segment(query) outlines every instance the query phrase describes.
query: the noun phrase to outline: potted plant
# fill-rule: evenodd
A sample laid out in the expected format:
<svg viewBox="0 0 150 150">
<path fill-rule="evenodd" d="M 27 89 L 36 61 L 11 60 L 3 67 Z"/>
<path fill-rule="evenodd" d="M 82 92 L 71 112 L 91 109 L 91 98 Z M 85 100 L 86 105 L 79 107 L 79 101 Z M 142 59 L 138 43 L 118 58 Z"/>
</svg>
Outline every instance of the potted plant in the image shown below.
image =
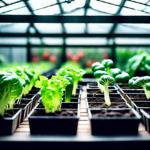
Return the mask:
<svg viewBox="0 0 150 150">
<path fill-rule="evenodd" d="M 79 114 L 79 109 L 61 109 L 64 92 L 66 88 L 66 86 L 70 84 L 70 83 L 65 77 L 61 76 L 54 76 L 49 80 L 45 77 L 41 76 L 39 81 L 36 82 L 36 87 L 41 88 L 42 103 L 45 109 L 41 108 L 42 109 L 35 109 L 30 113 L 28 117 L 30 125 L 30 133 L 33 134 L 76 134 L 78 121 L 80 113 Z M 42 129 L 41 127 L 42 124 Z"/>
<path fill-rule="evenodd" d="M 12 73 L 0 72 L 0 107 L 0 122 L 1 126 L 0 131 L 0 135 L 5 134 L 13 134 L 18 125 L 19 119 L 21 114 L 21 110 L 19 109 L 13 109 L 13 105 L 16 99 L 18 99 L 22 93 L 23 89 L 22 83 L 20 81 L 18 77 L 15 73 Z"/>
<path fill-rule="evenodd" d="M 134 109 L 130 108 L 126 108 L 124 109 L 88 109 L 88 113 L 91 124 L 91 131 L 93 135 L 134 135 L 138 134 L 138 128 L 141 118 L 141 117 Z M 128 128 L 127 126 L 128 124 Z"/>
</svg>

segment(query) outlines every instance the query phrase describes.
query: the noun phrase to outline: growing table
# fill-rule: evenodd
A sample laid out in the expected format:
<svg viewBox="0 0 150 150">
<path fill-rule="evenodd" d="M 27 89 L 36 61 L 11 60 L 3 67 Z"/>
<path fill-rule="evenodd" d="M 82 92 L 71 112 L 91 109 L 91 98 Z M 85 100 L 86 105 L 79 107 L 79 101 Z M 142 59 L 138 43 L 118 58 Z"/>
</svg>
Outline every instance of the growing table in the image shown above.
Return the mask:
<svg viewBox="0 0 150 150">
<path fill-rule="evenodd" d="M 45 136 L 37 135 L 30 135 L 29 123 L 27 119 L 22 123 L 21 124 L 14 134 L 15 135 L 5 136 L 0 136 L 0 150 L 30 150 L 34 149 L 39 150 L 48 150 L 46 149 L 53 150 L 63 150 L 61 149 L 70 150 L 76 150 L 80 149 L 84 150 L 100 150 L 104 148 L 105 149 L 115 149 L 122 150 L 127 149 L 125 150 L 136 149 L 149 150 L 150 148 L 150 136 L 145 130 L 144 126 L 140 123 L 139 130 L 139 134 L 136 136 L 92 136 L 91 134 L 90 127 L 90 123 L 88 119 L 88 117 L 85 98 L 86 96 L 86 87 L 83 87 L 84 90 L 82 94 L 81 106 L 80 111 L 81 109 L 81 115 L 80 119 L 78 123 L 77 135 L 73 136 L 63 136 L 43 135 Z M 129 127 L 128 124 L 127 127 Z"/>
</svg>

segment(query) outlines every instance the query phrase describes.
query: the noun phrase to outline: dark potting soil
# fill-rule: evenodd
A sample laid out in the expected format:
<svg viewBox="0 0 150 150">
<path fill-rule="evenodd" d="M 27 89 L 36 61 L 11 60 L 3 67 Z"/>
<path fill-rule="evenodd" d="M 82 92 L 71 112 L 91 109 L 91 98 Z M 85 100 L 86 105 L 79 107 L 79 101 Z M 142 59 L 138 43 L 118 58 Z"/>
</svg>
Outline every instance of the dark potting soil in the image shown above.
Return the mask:
<svg viewBox="0 0 150 150">
<path fill-rule="evenodd" d="M 108 106 L 104 103 L 89 103 L 89 108 L 128 108 L 128 106 L 124 103 L 119 104 L 117 103 L 111 103 L 111 106 Z"/>
<path fill-rule="evenodd" d="M 98 86 L 97 83 L 89 83 L 90 86 Z"/>
<path fill-rule="evenodd" d="M 119 85 L 121 89 L 134 89 L 129 86 L 127 85 L 121 86 L 123 85 Z M 139 88 L 137 89 L 141 89 L 143 88 Z"/>
<path fill-rule="evenodd" d="M 5 110 L 4 117 L 13 117 L 18 110 L 15 110 L 11 109 L 9 110 Z"/>
<path fill-rule="evenodd" d="M 21 97 L 24 98 L 33 98 L 34 95 L 30 94 L 32 95 L 27 94 L 27 95 Z"/>
<path fill-rule="evenodd" d="M 145 101 L 150 102 L 148 99 L 130 99 L 134 102 L 139 101 L 140 102 Z"/>
<path fill-rule="evenodd" d="M 38 111 L 36 109 L 32 115 L 33 116 L 69 116 L 67 117 L 71 116 L 76 117 L 77 115 L 77 111 L 71 110 L 73 111 L 67 110 L 57 111 L 53 113 L 47 113 L 44 111 Z"/>
<path fill-rule="evenodd" d="M 137 90 L 139 91 L 135 90 L 124 90 L 123 89 L 124 93 L 128 94 L 126 93 L 145 93 L 144 90 Z"/>
<path fill-rule="evenodd" d="M 78 98 L 80 96 L 78 95 L 72 95 L 71 99 L 72 98 Z M 65 95 L 62 97 L 65 98 Z"/>
<path fill-rule="evenodd" d="M 14 108 L 25 108 L 27 106 L 24 104 L 16 104 L 15 103 Z"/>
<path fill-rule="evenodd" d="M 105 102 L 105 99 L 103 98 L 88 98 L 88 102 Z M 113 102 L 123 102 L 125 101 L 121 98 L 117 97 L 115 98 L 110 98 L 110 101 Z"/>
<path fill-rule="evenodd" d="M 88 91 L 88 93 L 91 93 L 95 94 L 99 93 L 102 94 L 101 90 L 92 90 Z M 109 93 L 117 93 L 117 91 L 115 90 L 109 90 Z"/>
<path fill-rule="evenodd" d="M 146 109 L 146 111 L 144 108 L 144 112 L 145 110 L 150 116 L 150 109 Z"/>
<path fill-rule="evenodd" d="M 92 112 L 92 117 L 96 118 L 99 117 L 135 117 L 134 113 L 130 110 L 100 110 L 96 112 Z"/>
<path fill-rule="evenodd" d="M 30 100 L 20 100 L 20 104 L 27 104 L 31 102 Z"/>
<path fill-rule="evenodd" d="M 135 104 L 139 107 L 150 107 L 150 102 L 135 102 Z"/>
<path fill-rule="evenodd" d="M 71 99 L 71 102 L 78 102 L 79 101 L 78 98 L 76 99 Z M 65 102 L 65 100 L 64 98 L 62 102 Z"/>
<path fill-rule="evenodd" d="M 145 95 L 146 94 L 128 94 L 128 95 L 131 99 L 135 98 L 133 99 L 143 99 L 147 100 L 147 99 Z"/>
</svg>

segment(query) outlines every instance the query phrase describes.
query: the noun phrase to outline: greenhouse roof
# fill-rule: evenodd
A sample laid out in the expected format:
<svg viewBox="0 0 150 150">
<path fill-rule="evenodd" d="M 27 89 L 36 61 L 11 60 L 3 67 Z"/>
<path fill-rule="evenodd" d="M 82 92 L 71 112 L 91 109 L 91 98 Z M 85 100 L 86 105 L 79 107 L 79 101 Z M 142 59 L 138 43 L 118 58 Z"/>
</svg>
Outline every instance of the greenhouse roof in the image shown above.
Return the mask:
<svg viewBox="0 0 150 150">
<path fill-rule="evenodd" d="M 150 31 L 150 25 L 144 23 L 140 24 L 136 23 L 133 24 L 129 23 L 85 23 L 84 21 L 81 23 L 67 23 L 59 21 L 55 23 L 34 23 L 29 22 L 25 23 L 0 23 L 0 36 L 6 38 L 0 38 L 0 43 L 4 45 L 6 40 L 13 44 L 13 38 L 15 34 L 17 38 L 18 36 L 19 43 L 26 44 L 28 40 L 25 37 L 32 35 L 34 38 L 30 39 L 31 43 L 41 44 L 41 37 L 44 44 L 51 43 L 58 45 L 62 45 L 64 36 L 65 34 L 67 44 L 77 44 L 78 42 L 84 45 L 92 41 L 93 44 L 104 44 L 113 43 L 106 41 L 106 37 L 111 37 L 113 34 L 117 43 L 124 43 L 124 39 L 118 38 L 116 37 L 123 37 L 123 33 L 127 37 L 132 37 L 134 33 L 135 37 L 149 37 Z M 106 17 L 120 15 L 131 16 L 146 16 L 150 14 L 150 0 L 0 0 L 0 15 L 5 17 L 9 15 L 13 17 L 15 15 L 20 16 L 24 15 L 31 16 L 65 16 L 72 17 L 92 16 L 90 17 L 102 16 Z M 136 45 L 135 38 L 127 40 L 126 44 L 130 44 L 132 40 Z M 84 38 L 76 38 L 82 35 L 88 39 L 81 40 Z M 148 38 L 147 41 L 143 41 L 148 44 L 149 42 Z M 53 39 L 49 38 L 53 36 Z M 143 42 L 140 40 L 141 44 Z M 76 42 L 73 41 L 76 40 Z"/>
</svg>

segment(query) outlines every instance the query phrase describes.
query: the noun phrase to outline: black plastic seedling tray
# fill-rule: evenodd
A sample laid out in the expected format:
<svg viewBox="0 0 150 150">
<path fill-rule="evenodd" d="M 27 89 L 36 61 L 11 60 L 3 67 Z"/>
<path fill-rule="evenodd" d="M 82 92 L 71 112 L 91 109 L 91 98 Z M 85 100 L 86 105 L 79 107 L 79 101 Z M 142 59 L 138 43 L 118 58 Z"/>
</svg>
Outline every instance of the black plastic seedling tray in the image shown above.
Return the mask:
<svg viewBox="0 0 150 150">
<path fill-rule="evenodd" d="M 78 109 L 73 109 L 69 111 L 75 111 L 77 112 L 77 116 L 76 117 L 74 116 L 34 116 L 35 111 L 38 111 L 39 115 L 42 111 L 45 112 L 45 110 L 43 109 L 34 109 L 29 115 L 28 120 L 29 118 L 30 129 L 30 133 L 33 134 L 41 134 L 39 135 L 47 134 L 64 135 L 75 135 L 77 132 L 77 128 L 78 122 L 80 115 L 80 110 Z M 42 125 L 41 127 L 41 123 L 42 121 Z M 63 109 L 62 111 L 64 111 Z"/>
<path fill-rule="evenodd" d="M 93 135 L 126 135 L 137 135 L 138 133 L 138 128 L 141 118 L 141 116 L 133 109 L 128 108 L 128 109 L 117 109 L 114 111 L 121 111 L 132 110 L 135 116 L 133 117 L 96 117 L 92 117 L 92 113 L 99 112 L 103 110 L 109 110 L 107 109 L 88 109 L 89 118 L 91 123 L 91 131 Z M 113 109 L 108 109 L 111 110 L 115 110 Z"/>
<path fill-rule="evenodd" d="M 4 117 L 0 116 L 0 135 L 8 135 L 13 134 L 16 129 L 17 128 L 20 121 L 20 119 L 22 111 L 21 109 L 14 109 L 16 108 L 12 109 L 12 110 L 14 113 L 15 114 L 11 117 Z"/>
</svg>

